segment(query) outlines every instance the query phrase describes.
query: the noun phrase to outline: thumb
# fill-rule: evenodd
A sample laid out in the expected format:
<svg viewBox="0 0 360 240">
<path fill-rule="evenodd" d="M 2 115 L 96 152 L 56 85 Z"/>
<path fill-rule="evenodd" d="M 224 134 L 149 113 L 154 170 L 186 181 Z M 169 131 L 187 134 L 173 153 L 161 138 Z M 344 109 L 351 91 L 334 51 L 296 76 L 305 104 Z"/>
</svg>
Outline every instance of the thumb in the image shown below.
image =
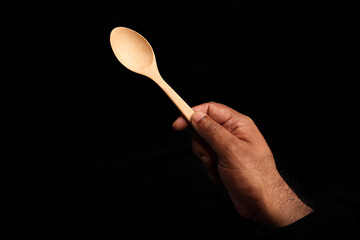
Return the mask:
<svg viewBox="0 0 360 240">
<path fill-rule="evenodd" d="M 232 148 L 231 144 L 234 144 L 237 139 L 236 137 L 221 125 L 206 114 L 202 112 L 195 112 L 191 118 L 191 123 L 194 129 L 203 140 L 205 140 L 216 153 L 225 153 Z"/>
</svg>

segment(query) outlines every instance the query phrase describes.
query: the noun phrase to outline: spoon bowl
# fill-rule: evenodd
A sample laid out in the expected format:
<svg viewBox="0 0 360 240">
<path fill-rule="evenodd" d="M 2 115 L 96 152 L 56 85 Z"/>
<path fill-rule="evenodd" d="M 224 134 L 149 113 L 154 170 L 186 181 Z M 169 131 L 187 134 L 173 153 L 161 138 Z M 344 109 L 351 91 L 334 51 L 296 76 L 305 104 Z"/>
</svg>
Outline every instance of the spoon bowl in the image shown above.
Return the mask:
<svg viewBox="0 0 360 240">
<path fill-rule="evenodd" d="M 110 38 L 111 45 L 115 55 L 120 62 L 126 67 L 130 70 L 140 74 L 143 74 L 151 65 L 155 60 L 154 53 L 150 45 L 145 38 L 136 32 L 128 28 L 123 27 L 119 27 L 114 29 L 111 33 Z"/>
<path fill-rule="evenodd" d="M 118 60 L 127 68 L 132 71 L 146 76 L 152 79 L 169 97 L 179 109 L 183 116 L 190 122 L 191 117 L 194 112 L 178 94 L 164 81 L 159 72 L 157 66 L 154 52 L 148 41 L 141 35 L 135 31 L 124 27 L 118 27 L 113 29 L 110 35 L 110 43 L 113 51 Z"/>
</svg>

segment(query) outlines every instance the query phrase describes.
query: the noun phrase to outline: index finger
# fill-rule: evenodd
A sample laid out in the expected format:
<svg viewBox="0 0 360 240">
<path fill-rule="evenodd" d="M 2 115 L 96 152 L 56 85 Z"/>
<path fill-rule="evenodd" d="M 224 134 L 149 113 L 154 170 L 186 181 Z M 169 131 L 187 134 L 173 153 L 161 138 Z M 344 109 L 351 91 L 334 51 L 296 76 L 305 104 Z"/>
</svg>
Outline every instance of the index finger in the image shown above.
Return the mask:
<svg viewBox="0 0 360 240">
<path fill-rule="evenodd" d="M 192 108 L 195 112 L 202 112 L 208 115 L 217 122 L 222 125 L 235 115 L 238 118 L 246 118 L 246 116 L 225 105 L 219 103 L 213 102 L 207 102 L 209 103 L 204 103 L 196 106 Z M 174 122 L 172 126 L 175 130 L 179 131 L 187 129 L 190 125 L 185 119 L 183 116 L 179 116 Z"/>
</svg>

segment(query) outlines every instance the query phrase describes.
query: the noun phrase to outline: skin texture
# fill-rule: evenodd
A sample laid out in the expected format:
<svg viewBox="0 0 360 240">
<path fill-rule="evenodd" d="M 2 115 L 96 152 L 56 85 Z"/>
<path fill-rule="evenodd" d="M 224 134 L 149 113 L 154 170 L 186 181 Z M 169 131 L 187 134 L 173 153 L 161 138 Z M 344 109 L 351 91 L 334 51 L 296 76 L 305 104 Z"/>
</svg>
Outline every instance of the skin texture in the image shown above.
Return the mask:
<svg viewBox="0 0 360 240">
<path fill-rule="evenodd" d="M 245 218 L 251 219 L 258 223 L 272 227 L 284 227 L 298 220 L 311 213 L 313 210 L 300 200 L 298 197 L 282 178 L 277 170 L 271 150 L 260 132 L 251 118 L 236 111 L 222 104 L 211 102 L 199 105 L 193 108 L 195 112 L 192 117 L 190 124 L 181 116 L 173 123 L 173 128 L 178 131 L 184 130 L 191 124 L 195 131 L 193 139 L 193 152 L 200 159 L 208 173 L 209 177 L 214 183 L 224 185 L 238 213 Z"/>
</svg>

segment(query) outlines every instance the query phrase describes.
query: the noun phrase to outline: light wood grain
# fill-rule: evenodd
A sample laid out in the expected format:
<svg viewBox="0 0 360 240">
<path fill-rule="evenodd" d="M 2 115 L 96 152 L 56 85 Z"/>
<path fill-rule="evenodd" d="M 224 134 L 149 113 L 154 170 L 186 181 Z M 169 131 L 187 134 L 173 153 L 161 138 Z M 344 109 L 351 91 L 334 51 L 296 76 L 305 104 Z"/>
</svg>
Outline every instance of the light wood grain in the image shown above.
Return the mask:
<svg viewBox="0 0 360 240">
<path fill-rule="evenodd" d="M 110 43 L 116 57 L 125 67 L 132 71 L 146 76 L 153 80 L 167 95 L 174 103 L 178 108 L 184 117 L 190 122 L 191 117 L 194 112 L 188 105 L 166 82 L 161 76 L 158 70 L 154 52 L 151 46 L 145 38 L 133 30 L 123 27 L 118 27 L 113 29 L 110 35 Z"/>
</svg>

